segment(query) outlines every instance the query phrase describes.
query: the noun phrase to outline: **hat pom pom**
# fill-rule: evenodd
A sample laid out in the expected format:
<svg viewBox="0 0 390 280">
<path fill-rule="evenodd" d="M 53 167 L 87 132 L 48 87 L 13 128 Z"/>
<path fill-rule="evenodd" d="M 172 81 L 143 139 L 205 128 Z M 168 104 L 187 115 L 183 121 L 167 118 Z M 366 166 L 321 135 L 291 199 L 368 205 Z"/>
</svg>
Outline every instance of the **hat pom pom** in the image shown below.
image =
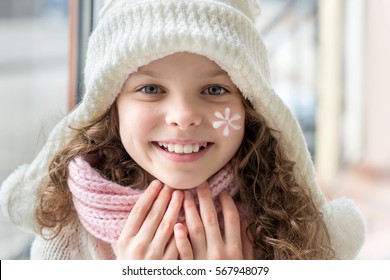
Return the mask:
<svg viewBox="0 0 390 280">
<path fill-rule="evenodd" d="M 331 245 L 335 252 L 335 259 L 355 259 L 361 248 L 364 241 L 365 232 L 363 219 L 361 214 L 357 209 L 352 200 L 344 198 L 339 198 L 329 203 L 323 207 L 324 218 L 329 230 L 331 241 Z"/>
<path fill-rule="evenodd" d="M 25 180 L 25 176 L 28 171 L 29 165 L 26 164 L 21 166 L 17 169 L 2 183 L 0 193 L 0 202 L 4 215 L 19 227 L 31 233 L 35 227 L 34 210 L 36 194 L 40 189 L 35 187 L 36 181 L 32 179 L 27 182 Z"/>
</svg>

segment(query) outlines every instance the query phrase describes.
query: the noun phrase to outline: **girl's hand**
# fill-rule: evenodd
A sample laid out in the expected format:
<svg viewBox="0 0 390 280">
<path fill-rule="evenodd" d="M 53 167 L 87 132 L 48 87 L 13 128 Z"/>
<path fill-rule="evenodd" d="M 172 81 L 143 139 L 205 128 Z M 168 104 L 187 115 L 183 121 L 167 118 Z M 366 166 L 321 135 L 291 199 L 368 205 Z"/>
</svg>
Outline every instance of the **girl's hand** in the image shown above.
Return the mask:
<svg viewBox="0 0 390 280">
<path fill-rule="evenodd" d="M 183 193 L 172 189 L 155 180 L 149 186 L 134 206 L 129 216 L 118 241 L 118 259 L 178 259 L 178 253 L 173 235 L 173 228 L 176 223 L 183 200 Z"/>
<path fill-rule="evenodd" d="M 175 224 L 175 233 L 176 245 L 181 259 L 253 259 L 253 251 L 251 243 L 246 233 L 247 221 L 240 222 L 240 217 L 236 206 L 233 200 L 228 193 L 222 192 L 219 197 L 221 203 L 224 222 L 224 236 L 222 236 L 219 226 L 217 213 L 211 196 L 211 192 L 207 183 L 206 183 L 197 188 L 200 212 L 198 212 L 193 196 L 190 191 L 185 191 L 184 206 L 186 221 L 186 226 L 179 224 Z"/>
</svg>

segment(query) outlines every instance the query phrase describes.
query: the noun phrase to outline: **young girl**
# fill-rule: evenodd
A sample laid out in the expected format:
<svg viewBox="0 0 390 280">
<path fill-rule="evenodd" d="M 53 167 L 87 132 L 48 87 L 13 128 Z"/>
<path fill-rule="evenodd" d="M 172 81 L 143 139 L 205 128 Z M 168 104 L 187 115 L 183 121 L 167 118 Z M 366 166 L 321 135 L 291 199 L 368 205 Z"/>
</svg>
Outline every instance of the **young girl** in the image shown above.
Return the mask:
<svg viewBox="0 0 390 280">
<path fill-rule="evenodd" d="M 114 0 L 106 2 L 100 14 L 100 21 L 89 42 L 85 72 L 86 93 L 81 104 L 55 127 L 43 149 L 32 164 L 20 167 L 1 186 L 2 209 L 13 222 L 26 230 L 38 233 L 31 250 L 31 258 L 58 259 L 336 259 L 355 258 L 362 244 L 364 233 L 361 217 L 351 201 L 342 198 L 328 204 L 316 182 L 312 162 L 301 131 L 295 119 L 271 88 L 265 47 L 255 25 L 258 8 L 256 1 L 202 0 Z"/>
</svg>

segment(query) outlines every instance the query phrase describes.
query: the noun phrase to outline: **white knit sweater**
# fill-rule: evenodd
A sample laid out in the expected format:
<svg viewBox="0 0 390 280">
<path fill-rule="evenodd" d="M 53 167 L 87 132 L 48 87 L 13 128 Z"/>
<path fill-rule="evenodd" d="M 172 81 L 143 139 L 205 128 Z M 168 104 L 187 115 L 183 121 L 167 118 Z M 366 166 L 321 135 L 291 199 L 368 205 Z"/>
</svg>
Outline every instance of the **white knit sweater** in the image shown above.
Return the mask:
<svg viewBox="0 0 390 280">
<path fill-rule="evenodd" d="M 111 244 L 105 242 L 94 237 L 83 227 L 78 219 L 76 219 L 63 228 L 59 235 L 53 239 L 45 239 L 41 236 L 37 236 L 34 241 L 31 248 L 31 259 L 48 260 L 93 260 L 91 259 L 100 260 L 116 259 L 116 255 L 113 251 Z"/>
</svg>

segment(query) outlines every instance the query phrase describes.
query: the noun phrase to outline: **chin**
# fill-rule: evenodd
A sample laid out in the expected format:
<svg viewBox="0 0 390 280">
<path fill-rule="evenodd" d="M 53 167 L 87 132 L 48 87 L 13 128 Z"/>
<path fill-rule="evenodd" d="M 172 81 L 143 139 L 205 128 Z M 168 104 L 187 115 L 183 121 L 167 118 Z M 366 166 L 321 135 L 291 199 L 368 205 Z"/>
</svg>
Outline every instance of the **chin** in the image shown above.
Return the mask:
<svg viewBox="0 0 390 280">
<path fill-rule="evenodd" d="M 206 178 L 202 178 L 195 180 L 188 180 L 188 178 L 158 178 L 158 180 L 159 180 L 173 189 L 184 190 L 192 189 L 200 185 L 208 179 Z"/>
</svg>

